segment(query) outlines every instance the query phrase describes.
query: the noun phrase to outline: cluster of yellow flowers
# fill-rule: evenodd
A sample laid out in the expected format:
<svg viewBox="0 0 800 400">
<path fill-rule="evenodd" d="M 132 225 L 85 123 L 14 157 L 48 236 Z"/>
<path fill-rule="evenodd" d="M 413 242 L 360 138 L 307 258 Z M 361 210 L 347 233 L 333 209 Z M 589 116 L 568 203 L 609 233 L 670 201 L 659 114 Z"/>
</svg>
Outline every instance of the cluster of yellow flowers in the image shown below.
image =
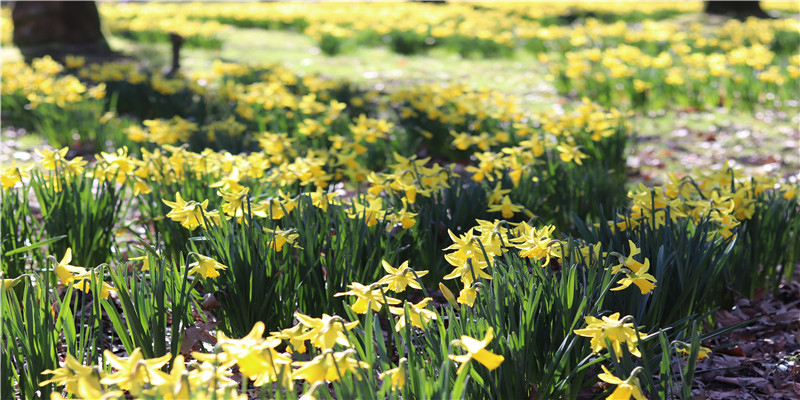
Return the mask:
<svg viewBox="0 0 800 400">
<path fill-rule="evenodd" d="M 629 216 L 620 215 L 621 221 L 615 223 L 618 229 L 624 230 L 645 223 L 655 228 L 663 225 L 669 217 L 674 222 L 687 217 L 696 222 L 709 217 L 719 227 L 716 233 L 726 239 L 731 237 L 736 226 L 751 218 L 755 211 L 756 197 L 768 190 L 778 189 L 787 200 L 797 198 L 797 190 L 794 186 L 778 184 L 774 179 L 767 178 L 745 177 L 738 171 L 728 166 L 727 161 L 723 168 L 707 173 L 699 173 L 696 178 L 687 177 L 681 178 L 671 173 L 667 173 L 667 181 L 664 185 L 651 188 L 640 185 L 639 190 L 628 192 L 628 196 L 633 201 Z"/>
<path fill-rule="evenodd" d="M 11 12 L 8 7 L 4 7 L 0 9 L 0 44 L 5 45 L 11 44 L 13 33 L 13 24 L 11 20 Z"/>
<path fill-rule="evenodd" d="M 553 26 L 552 21 L 561 16 L 576 12 L 590 14 L 615 14 L 635 13 L 642 18 L 667 11 L 677 13 L 702 11 L 702 2 L 659 3 L 649 2 L 630 3 L 620 2 L 588 3 L 583 2 L 523 3 L 484 2 L 480 3 L 449 2 L 446 6 L 419 4 L 356 3 L 345 7 L 337 3 L 304 4 L 276 2 L 272 3 L 222 4 L 212 5 L 195 3 L 147 5 L 127 4 L 116 5 L 104 4 L 101 8 L 104 17 L 111 21 L 111 26 L 140 31 L 167 32 L 171 30 L 194 35 L 214 36 L 222 29 L 220 25 L 204 26 L 191 20 L 212 21 L 250 27 L 283 28 L 290 27 L 302 30 L 320 42 L 324 36 L 339 38 L 373 37 L 372 41 L 378 43 L 378 38 L 393 32 L 403 32 L 427 39 L 429 44 L 456 38 L 489 42 L 512 49 L 523 43 L 534 49 L 557 43 L 573 47 L 593 47 L 598 41 L 622 43 L 696 40 L 699 47 L 711 46 L 730 47 L 741 45 L 744 39 L 751 40 L 754 36 L 771 41 L 770 32 L 774 29 L 796 29 L 796 22 L 790 19 L 773 22 L 759 22 L 758 35 L 745 35 L 733 24 L 724 29 L 721 37 L 707 40 L 696 24 L 687 35 L 678 24 L 645 21 L 641 30 L 623 22 L 605 25 L 589 18 L 587 24 L 574 27 Z M 797 5 L 769 1 L 766 8 L 797 12 Z"/>
<path fill-rule="evenodd" d="M 42 103 L 54 104 L 61 108 L 68 108 L 73 104 L 89 99 L 104 99 L 106 92 L 106 85 L 102 83 L 89 87 L 74 75 L 60 75 L 65 68 L 48 56 L 34 60 L 30 65 L 22 63 L 10 63 L 4 65 L 0 74 L 3 84 L 0 90 L 0 96 L 17 97 L 29 104 L 31 109 L 35 109 Z"/>
<path fill-rule="evenodd" d="M 153 4 L 148 7 L 129 8 L 124 5 L 113 7 L 104 6 L 100 7 L 104 23 L 111 33 L 123 36 L 127 36 L 139 41 L 150 42 L 169 41 L 168 34 L 174 33 L 180 35 L 186 40 L 188 45 L 217 48 L 222 45 L 222 35 L 231 27 L 214 20 L 202 21 L 195 19 L 190 19 L 184 14 L 180 12 L 172 12 L 168 9 L 162 9 L 163 5 Z"/>
<path fill-rule="evenodd" d="M 753 102 L 765 103 L 768 99 L 789 100 L 791 95 L 784 90 L 789 87 L 796 87 L 800 78 L 800 56 L 793 55 L 784 63 L 765 44 L 757 43 L 732 47 L 726 51 L 708 53 L 680 42 L 671 42 L 670 47 L 650 56 L 639 47 L 624 45 L 605 49 L 595 48 L 566 52 L 565 61 L 551 62 L 549 66 L 558 87 L 563 91 L 575 90 L 582 95 L 596 97 L 610 103 L 619 101 L 634 102 L 633 106 L 672 99 L 678 100 L 683 106 L 696 105 L 703 106 L 711 100 L 710 107 L 731 103 L 735 100 L 749 107 Z M 800 31 L 800 24 L 793 28 Z"/>
</svg>

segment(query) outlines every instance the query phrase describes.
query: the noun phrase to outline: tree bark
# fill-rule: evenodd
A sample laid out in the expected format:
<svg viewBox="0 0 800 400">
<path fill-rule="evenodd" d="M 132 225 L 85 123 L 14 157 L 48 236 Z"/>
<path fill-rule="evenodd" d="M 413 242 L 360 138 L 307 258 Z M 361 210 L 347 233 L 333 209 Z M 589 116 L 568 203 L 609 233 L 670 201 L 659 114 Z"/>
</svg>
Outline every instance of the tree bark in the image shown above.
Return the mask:
<svg viewBox="0 0 800 400">
<path fill-rule="evenodd" d="M 773 18 L 762 9 L 759 1 L 704 1 L 704 12 L 708 14 L 722 15 L 742 20 L 749 18 L 747 17 L 768 18 Z"/>
<path fill-rule="evenodd" d="M 79 1 L 75 2 L 65 1 L 17 1 L 12 6 L 12 18 L 14 26 L 13 42 L 20 50 L 26 61 L 49 54 L 56 59 L 60 59 L 67 55 L 105 56 L 113 54 L 101 30 L 100 18 L 96 3 L 92 1 Z"/>
</svg>

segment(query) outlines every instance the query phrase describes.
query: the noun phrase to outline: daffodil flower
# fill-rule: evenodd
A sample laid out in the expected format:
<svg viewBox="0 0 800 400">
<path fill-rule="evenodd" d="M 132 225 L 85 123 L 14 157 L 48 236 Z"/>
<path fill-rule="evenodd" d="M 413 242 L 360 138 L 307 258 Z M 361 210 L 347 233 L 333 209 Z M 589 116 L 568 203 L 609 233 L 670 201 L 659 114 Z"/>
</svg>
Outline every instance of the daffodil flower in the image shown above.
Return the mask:
<svg viewBox="0 0 800 400">
<path fill-rule="evenodd" d="M 408 307 L 389 307 L 390 312 L 395 315 L 401 316 L 395 326 L 395 330 L 398 332 L 404 328 L 407 322 L 407 319 L 410 319 L 413 326 L 417 327 L 424 330 L 429 322 L 438 318 L 437 314 L 433 311 L 426 309 L 427 303 L 433 299 L 429 297 L 427 297 L 416 304 L 408 303 Z"/>
<path fill-rule="evenodd" d="M 379 378 L 385 381 L 388 379 L 391 383 L 391 390 L 397 390 L 402 389 L 405 385 L 406 381 L 407 365 L 407 358 L 404 357 L 400 359 L 397 367 L 387 370 L 379 374 Z"/>
<path fill-rule="evenodd" d="M 263 322 L 259 321 L 254 326 L 250 333 L 241 339 L 234 339 L 226 338 L 222 333 L 218 334 L 218 346 L 228 355 L 227 359 L 236 362 L 241 373 L 254 381 L 254 385 L 260 386 L 277 381 L 282 376 L 284 377 L 283 386 L 288 386 L 291 374 L 289 370 L 289 366 L 292 360 L 288 355 L 279 353 L 274 349 L 281 344 L 281 340 L 273 337 L 265 339 L 263 337 L 265 326 Z"/>
<path fill-rule="evenodd" d="M 513 204 L 510 199 L 507 195 L 503 197 L 501 204 L 490 205 L 488 209 L 489 212 L 501 212 L 503 217 L 507 219 L 513 217 L 515 213 L 522 211 L 524 207 L 519 205 Z"/>
<path fill-rule="evenodd" d="M 204 278 L 217 278 L 220 274 L 217 270 L 226 270 L 228 267 L 209 257 L 197 254 L 193 254 L 197 261 L 188 265 L 189 270 L 187 274 L 192 275 L 199 273 Z"/>
<path fill-rule="evenodd" d="M 335 352 L 328 350 L 307 362 L 299 361 L 294 361 L 291 365 L 300 367 L 294 371 L 293 378 L 299 380 L 304 380 L 312 384 L 319 381 L 337 381 L 347 372 L 356 372 L 358 368 L 365 369 L 371 367 L 367 363 L 360 361 L 354 359 L 355 349 L 348 349 L 341 352 Z M 355 376 L 360 379 L 360 375 Z"/>
<path fill-rule="evenodd" d="M 353 329 L 359 321 L 347 322 L 338 316 L 331 316 L 327 314 L 323 314 L 322 318 L 315 318 L 296 312 L 295 317 L 309 330 L 306 332 L 294 338 L 298 340 L 310 340 L 315 347 L 325 350 L 332 349 L 335 344 L 339 344 L 343 346 L 351 346 L 344 331 Z"/>
<path fill-rule="evenodd" d="M 459 296 L 457 299 L 457 302 L 471 307 L 473 306 L 477 295 L 477 284 L 473 282 L 473 284 L 469 286 L 464 288 L 460 291 Z"/>
<path fill-rule="evenodd" d="M 405 291 L 406 286 L 422 290 L 422 288 L 416 277 L 424 276 L 430 271 L 414 271 L 408 267 L 408 260 L 404 261 L 398 268 L 394 268 L 386 261 L 382 259 L 382 267 L 388 274 L 378 281 L 379 284 L 388 284 L 388 289 L 398 293 Z M 415 278 L 414 272 L 416 272 L 416 276 Z"/>
<path fill-rule="evenodd" d="M 114 373 L 107 375 L 99 382 L 106 385 L 118 385 L 121 389 L 130 391 L 134 396 L 138 396 L 146 385 L 150 384 L 155 386 L 160 385 L 166 382 L 165 373 L 159 370 L 170 360 L 171 355 L 167 354 L 161 357 L 150 359 L 143 359 L 140 348 L 136 348 L 128 357 L 121 357 L 114 354 L 110 350 L 105 350 L 104 355 L 110 366 L 116 370 Z"/>
<path fill-rule="evenodd" d="M 468 352 L 464 355 L 448 355 L 450 359 L 461 364 L 456 373 L 460 374 L 470 360 L 474 359 L 490 370 L 496 369 L 504 361 L 504 357 L 493 353 L 485 349 L 488 344 L 493 338 L 493 328 L 489 327 L 483 340 L 480 341 L 466 335 L 462 335 L 460 340 L 454 340 L 453 344 L 462 348 Z"/>
<path fill-rule="evenodd" d="M 380 311 L 385 300 L 386 304 L 399 304 L 400 300 L 390 297 L 384 295 L 384 290 L 378 284 L 374 284 L 367 286 L 361 284 L 356 281 L 348 285 L 349 291 L 337 293 L 333 296 L 337 297 L 347 295 L 357 297 L 357 300 L 352 306 L 353 311 L 359 314 L 365 314 L 369 308 L 376 312 Z"/>
<path fill-rule="evenodd" d="M 615 313 L 611 315 L 600 319 L 590 316 L 585 317 L 586 328 L 573 330 L 577 335 L 592 338 L 590 343 L 594 353 L 599 353 L 601 350 L 606 349 L 606 340 L 611 342 L 616 357 L 618 358 L 622 351 L 621 347 L 623 343 L 627 345 L 628 350 L 633 356 L 641 357 L 641 354 L 637 347 L 639 337 L 632 323 L 625 323 L 627 317 L 620 320 L 620 313 Z"/>
<path fill-rule="evenodd" d="M 617 386 L 613 392 L 606 398 L 613 400 L 629 400 L 632 395 L 637 400 L 647 400 L 641 388 L 638 380 L 635 376 L 637 372 L 641 370 L 641 367 L 638 367 L 633 371 L 628 379 L 623 380 L 615 376 L 603 365 L 600 366 L 604 372 L 597 376 L 603 381 Z"/>
</svg>

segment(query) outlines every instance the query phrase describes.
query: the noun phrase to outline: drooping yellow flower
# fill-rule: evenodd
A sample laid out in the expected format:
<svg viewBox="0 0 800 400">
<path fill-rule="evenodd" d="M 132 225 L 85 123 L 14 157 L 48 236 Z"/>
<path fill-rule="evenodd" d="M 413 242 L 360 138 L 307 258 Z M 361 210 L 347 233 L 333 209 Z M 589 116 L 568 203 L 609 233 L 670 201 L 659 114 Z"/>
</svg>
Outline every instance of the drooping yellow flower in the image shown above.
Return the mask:
<svg viewBox="0 0 800 400">
<path fill-rule="evenodd" d="M 277 225 L 275 229 L 263 228 L 264 231 L 273 234 L 273 240 L 270 241 L 270 246 L 275 248 L 276 251 L 280 252 L 285 244 L 290 244 L 297 248 L 302 248 L 295 243 L 297 238 L 299 238 L 299 234 L 296 229 L 281 230 Z"/>
<path fill-rule="evenodd" d="M 404 261 L 398 268 L 393 268 L 389 263 L 382 259 L 382 267 L 388 274 L 378 281 L 379 284 L 388 284 L 388 289 L 398 293 L 405 291 L 406 286 L 422 290 L 422 287 L 414 275 L 415 272 L 417 277 L 425 276 L 429 271 L 413 271 L 413 270 L 408 267 L 408 260 Z"/>
<path fill-rule="evenodd" d="M 404 357 L 400 359 L 397 367 L 387 370 L 379 374 L 379 379 L 385 380 L 389 379 L 391 383 L 391 390 L 397 390 L 402 389 L 405 385 L 406 381 L 407 359 Z"/>
<path fill-rule="evenodd" d="M 632 395 L 637 400 L 647 400 L 641 388 L 638 380 L 635 376 L 638 371 L 641 367 L 637 367 L 628 379 L 623 380 L 615 376 L 603 365 L 600 365 L 604 372 L 598 375 L 598 378 L 605 382 L 619 386 L 606 398 L 612 400 L 629 400 Z"/>
<path fill-rule="evenodd" d="M 72 250 L 68 247 L 62 260 L 54 267 L 54 271 L 61 282 L 65 285 L 71 284 L 74 288 L 90 294 L 93 274 L 92 271 L 87 271 L 84 267 L 74 266 L 69 264 L 72 260 Z M 101 296 L 103 299 L 108 298 L 111 292 L 116 292 L 115 288 L 106 282 L 100 280 Z"/>
<path fill-rule="evenodd" d="M 472 307 L 476 298 L 477 294 L 477 287 L 475 283 L 469 286 L 462 289 L 459 294 L 459 297 L 457 298 L 457 302 Z"/>
<path fill-rule="evenodd" d="M 74 266 L 69 264 L 72 260 L 72 252 L 71 248 L 68 248 L 65 253 L 61 261 L 55 266 L 54 271 L 61 281 L 65 285 L 70 283 L 78 277 L 86 274 L 87 270 L 82 267 Z"/>
<path fill-rule="evenodd" d="M 217 270 L 226 270 L 228 267 L 209 257 L 197 254 L 194 255 L 197 261 L 188 265 L 189 270 L 188 274 L 191 275 L 198 273 L 204 278 L 217 278 L 220 274 Z"/>
<path fill-rule="evenodd" d="M 348 285 L 349 291 L 337 293 L 333 296 L 338 297 L 348 295 L 357 297 L 357 301 L 352 306 L 353 311 L 359 314 L 365 314 L 369 308 L 376 312 L 380 311 L 385 300 L 386 304 L 399 304 L 400 300 L 390 297 L 384 295 L 384 291 L 379 284 L 374 284 L 367 286 L 361 284 L 356 281 Z"/>
<path fill-rule="evenodd" d="M 217 210 L 211 211 L 207 210 L 208 201 L 207 199 L 200 203 L 193 201 L 185 201 L 178 192 L 176 195 L 176 201 L 172 202 L 165 200 L 162 201 L 172 209 L 166 216 L 179 223 L 183 226 L 191 231 L 199 227 L 205 228 L 206 224 L 206 220 L 215 221 L 219 221 L 219 214 Z"/>
<path fill-rule="evenodd" d="M 626 276 L 618 281 L 619 286 L 609 289 L 615 291 L 624 290 L 632 284 L 635 284 L 640 290 L 643 295 L 652 292 L 655 288 L 656 278 L 652 275 L 647 273 L 649 266 L 649 260 L 645 260 L 648 261 L 640 268 L 638 272 L 629 271 L 625 271 Z"/>
<path fill-rule="evenodd" d="M 412 325 L 424 330 L 429 322 L 438 318 L 438 316 L 435 312 L 425 308 L 428 302 L 433 299 L 429 297 L 427 297 L 416 304 L 408 303 L 408 308 L 400 307 L 389 307 L 390 312 L 395 315 L 401 316 L 395 326 L 395 330 L 398 332 L 404 328 L 407 322 L 407 318 L 411 320 Z"/>
<path fill-rule="evenodd" d="M 4 167 L 0 168 L 0 184 L 4 190 L 12 189 L 16 184 L 21 182 L 21 174 L 20 170 L 15 166 L 10 167 Z"/>
<path fill-rule="evenodd" d="M 524 207 L 520 205 L 513 204 L 510 199 L 507 195 L 503 197 L 501 204 L 490 205 L 488 209 L 489 212 L 501 212 L 503 217 L 507 219 L 513 217 L 515 213 L 522 211 Z"/>
<path fill-rule="evenodd" d="M 691 352 L 691 344 L 679 341 L 674 342 L 677 353 L 684 357 L 688 357 Z M 710 348 L 702 346 L 699 346 L 699 350 L 697 355 L 697 359 L 700 360 L 704 358 L 709 358 L 709 354 L 712 352 Z"/>
<path fill-rule="evenodd" d="M 560 157 L 562 161 L 567 162 L 574 162 L 579 165 L 582 165 L 582 159 L 588 158 L 588 156 L 580 151 L 580 147 L 573 144 L 564 143 L 557 146 L 556 148 L 559 152 Z"/>
<path fill-rule="evenodd" d="M 371 199 L 368 199 L 368 205 L 364 205 L 354 200 L 352 209 L 348 209 L 347 213 L 350 218 L 363 218 L 366 222 L 367 226 L 374 226 L 379 222 L 379 218 L 381 218 L 387 213 L 383 208 L 383 202 L 381 197 L 375 197 Z"/>
<path fill-rule="evenodd" d="M 511 239 L 510 242 L 515 243 L 515 247 L 520 248 L 520 256 L 537 259 L 545 258 L 545 262 L 541 266 L 547 266 L 552 256 L 558 256 L 558 254 L 554 249 L 554 245 L 559 242 L 550 238 L 556 228 L 551 225 L 537 229 L 524 222 L 519 225 L 519 236 Z"/>
<path fill-rule="evenodd" d="M 300 313 L 296 311 L 295 316 L 309 331 L 295 337 L 296 340 L 310 340 L 312 345 L 324 350 L 332 349 L 335 344 L 339 344 L 343 346 L 350 346 L 350 343 L 345 334 L 345 331 L 353 329 L 359 321 L 347 322 L 338 316 L 331 316 L 327 314 L 323 314 L 322 318 L 313 318 Z"/>
<path fill-rule="evenodd" d="M 302 324 L 298 324 L 293 327 L 276 332 L 271 332 L 269 336 L 284 340 L 288 340 L 290 345 L 293 350 L 299 353 L 306 353 L 305 339 L 300 339 L 300 337 L 307 333 L 310 330 Z"/>
<path fill-rule="evenodd" d="M 73 288 L 83 291 L 87 294 L 91 292 L 91 272 L 87 272 L 87 273 L 75 281 Z M 107 299 L 112 292 L 116 292 L 116 289 L 108 283 L 104 281 L 100 281 L 100 297 L 103 299 Z"/>
<path fill-rule="evenodd" d="M 229 360 L 233 360 L 239 367 L 241 373 L 254 381 L 255 387 L 275 382 L 282 376 L 284 380 L 282 383 L 285 388 L 290 383 L 291 375 L 289 368 L 292 359 L 287 355 L 279 353 L 274 349 L 281 344 L 281 340 L 273 337 L 264 339 L 263 335 L 265 328 L 264 322 L 258 321 L 249 334 L 240 339 L 232 339 L 225 337 L 223 333 L 218 334 L 218 345 L 227 355 Z"/>
<path fill-rule="evenodd" d="M 117 370 L 113 373 L 108 375 L 101 379 L 100 383 L 107 385 L 116 385 L 123 389 L 131 392 L 134 396 L 138 396 L 147 383 L 156 386 L 166 383 L 165 373 L 159 370 L 170 360 L 171 355 L 167 354 L 161 357 L 150 359 L 143 359 L 140 348 L 136 348 L 128 357 L 120 357 L 114 354 L 110 350 L 105 350 L 104 355 L 110 366 Z"/>
<path fill-rule="evenodd" d="M 78 389 L 78 381 L 80 377 L 93 374 L 93 367 L 82 365 L 75 357 L 70 354 L 67 354 L 63 362 L 61 367 L 54 370 L 46 370 L 42 372 L 43 375 L 48 374 L 52 374 L 53 375 L 51 379 L 41 382 L 39 386 L 45 386 L 52 383 L 60 386 L 66 384 L 66 388 L 69 393 L 76 393 Z"/>
<path fill-rule="evenodd" d="M 307 381 L 311 384 L 323 380 L 331 382 L 340 380 L 343 375 L 348 372 L 356 372 L 359 367 L 363 369 L 371 367 L 366 362 L 355 360 L 353 357 L 356 353 L 354 349 L 348 349 L 341 352 L 335 352 L 328 350 L 307 362 L 299 361 L 294 361 L 291 365 L 299 367 L 293 374 L 294 379 Z M 360 375 L 355 375 L 360 378 Z"/>
<path fill-rule="evenodd" d="M 452 360 L 462 364 L 457 371 L 457 375 L 462 371 L 470 360 L 474 359 L 490 370 L 496 369 L 504 361 L 504 357 L 493 353 L 485 349 L 488 344 L 493 338 L 493 327 L 489 327 L 483 340 L 479 341 L 466 335 L 462 335 L 460 340 L 455 340 L 454 344 L 467 351 L 466 355 L 449 355 L 448 357 Z"/>
<path fill-rule="evenodd" d="M 581 329 L 573 330 L 577 335 L 592 338 L 590 343 L 594 353 L 599 353 L 601 350 L 606 349 L 606 338 L 611 342 L 615 355 L 618 359 L 622 351 L 621 347 L 624 342 L 629 352 L 634 356 L 641 357 L 641 354 L 637 347 L 639 339 L 634 328 L 633 323 L 625 323 L 626 318 L 619 319 L 620 313 L 615 313 L 609 316 L 605 316 L 600 319 L 590 316 L 585 317 L 586 327 Z"/>
</svg>

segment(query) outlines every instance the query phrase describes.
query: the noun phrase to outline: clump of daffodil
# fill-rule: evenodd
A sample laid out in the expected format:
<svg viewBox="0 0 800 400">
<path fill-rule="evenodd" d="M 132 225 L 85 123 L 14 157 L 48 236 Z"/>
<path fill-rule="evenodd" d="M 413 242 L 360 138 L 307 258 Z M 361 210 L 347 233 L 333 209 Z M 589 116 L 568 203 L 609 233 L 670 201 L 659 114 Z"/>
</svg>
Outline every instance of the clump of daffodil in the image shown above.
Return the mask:
<svg viewBox="0 0 800 400">
<path fill-rule="evenodd" d="M 615 313 L 609 316 L 604 316 L 600 319 L 590 316 L 585 317 L 586 327 L 581 329 L 573 330 L 577 335 L 591 338 L 591 346 L 594 353 L 598 353 L 602 350 L 607 348 L 606 340 L 610 341 L 617 360 L 622 352 L 622 345 L 625 344 L 629 353 L 640 358 L 641 354 L 638 348 L 638 343 L 640 338 L 633 324 L 634 323 L 624 322 L 632 317 L 627 317 L 620 319 L 620 313 Z"/>
<path fill-rule="evenodd" d="M 478 236 L 474 233 L 475 228 L 472 228 L 460 237 L 457 236 L 448 230 L 449 235 L 455 243 L 443 250 L 456 250 L 445 255 L 445 260 L 455 268 L 451 273 L 443 277 L 443 279 L 453 279 L 459 277 L 465 286 L 469 286 L 476 278 L 493 279 L 484 270 L 492 265 L 496 256 L 500 256 L 503 251 L 503 247 L 499 238 L 494 235 L 493 232 L 485 232 Z"/>
</svg>

